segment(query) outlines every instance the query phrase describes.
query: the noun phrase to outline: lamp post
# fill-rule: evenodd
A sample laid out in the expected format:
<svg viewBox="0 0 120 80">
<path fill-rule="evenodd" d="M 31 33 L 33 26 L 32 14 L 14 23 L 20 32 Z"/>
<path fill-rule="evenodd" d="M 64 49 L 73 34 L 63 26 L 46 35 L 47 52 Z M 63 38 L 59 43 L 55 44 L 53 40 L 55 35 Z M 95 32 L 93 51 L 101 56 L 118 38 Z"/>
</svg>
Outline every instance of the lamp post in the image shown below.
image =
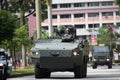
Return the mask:
<svg viewBox="0 0 120 80">
<path fill-rule="evenodd" d="M 36 13 L 36 24 L 37 34 L 37 38 L 38 40 L 41 36 L 41 4 L 40 6 L 41 0 L 35 0 Z"/>
<path fill-rule="evenodd" d="M 52 0 L 45 0 L 47 5 L 48 11 L 48 25 L 49 33 L 49 37 L 53 37 L 53 33 L 52 22 L 52 10 L 51 3 L 52 5 Z"/>
</svg>

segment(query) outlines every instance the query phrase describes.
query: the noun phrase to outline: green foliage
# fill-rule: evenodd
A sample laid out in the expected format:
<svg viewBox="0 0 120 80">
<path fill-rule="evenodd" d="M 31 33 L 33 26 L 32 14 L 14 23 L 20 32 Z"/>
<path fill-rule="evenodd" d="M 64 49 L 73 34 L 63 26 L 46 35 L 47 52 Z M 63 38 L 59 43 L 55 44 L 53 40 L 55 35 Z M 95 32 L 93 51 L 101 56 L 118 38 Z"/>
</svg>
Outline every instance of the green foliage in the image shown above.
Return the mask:
<svg viewBox="0 0 120 80">
<path fill-rule="evenodd" d="M 23 25 L 25 26 L 21 26 L 20 28 L 16 29 L 14 33 L 15 35 L 13 39 L 13 42 L 17 42 L 18 45 L 23 45 L 21 44 L 28 45 L 29 45 L 30 40 L 28 34 L 27 26 Z"/>
<path fill-rule="evenodd" d="M 120 9 L 120 0 L 114 0 L 117 5 L 119 6 L 119 11 Z"/>
<path fill-rule="evenodd" d="M 41 0 L 41 7 L 42 11 L 41 18 L 42 16 L 42 21 L 48 17 L 47 12 L 47 5 L 45 4 L 45 0 Z"/>
<path fill-rule="evenodd" d="M 3 10 L 11 11 L 13 13 L 17 13 L 15 12 L 19 13 L 20 12 L 20 8 L 23 8 L 24 12 L 28 12 L 30 13 L 26 16 L 33 14 L 36 14 L 34 13 L 35 9 L 35 0 L 8 0 L 10 1 L 4 0 L 0 0 L 0 5 L 1 7 L 0 8 Z M 42 14 L 42 20 L 46 19 L 47 17 L 47 5 L 45 4 L 45 0 L 41 0 L 41 4 Z"/>
<path fill-rule="evenodd" d="M 115 3 L 120 6 L 120 0 L 115 0 Z"/>
<path fill-rule="evenodd" d="M 24 69 L 19 69 L 11 72 L 10 75 L 13 76 L 21 75 L 22 73 L 22 75 L 34 73 L 34 68 L 32 67 L 33 68 L 28 68 L 28 67 Z"/>
<path fill-rule="evenodd" d="M 16 27 L 16 22 L 14 21 L 18 18 L 15 16 L 14 16 L 9 12 L 4 10 L 0 10 L 0 43 L 3 41 L 7 40 L 10 41 L 13 37 L 13 33 Z"/>
<path fill-rule="evenodd" d="M 58 28 L 61 30 L 61 29 L 65 29 L 65 26 L 61 25 L 60 24 Z"/>
<path fill-rule="evenodd" d="M 41 38 L 43 39 L 47 39 L 48 37 L 48 32 L 46 30 L 42 30 L 42 34 Z"/>
<path fill-rule="evenodd" d="M 111 41 L 115 40 L 115 35 L 111 32 L 113 31 L 110 31 L 109 27 L 106 25 L 105 25 L 100 28 L 99 29 L 99 33 L 97 37 L 98 39 L 98 43 L 100 44 L 104 44 L 109 45 L 110 41 L 111 39 Z"/>
</svg>

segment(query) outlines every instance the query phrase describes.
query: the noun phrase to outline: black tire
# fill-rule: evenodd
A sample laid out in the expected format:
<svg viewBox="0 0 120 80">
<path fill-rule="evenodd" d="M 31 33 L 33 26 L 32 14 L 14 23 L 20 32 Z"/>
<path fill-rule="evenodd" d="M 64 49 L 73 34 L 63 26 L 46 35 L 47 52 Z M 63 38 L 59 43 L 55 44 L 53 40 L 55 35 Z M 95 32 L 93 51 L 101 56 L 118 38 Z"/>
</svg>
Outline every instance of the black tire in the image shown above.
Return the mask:
<svg viewBox="0 0 120 80">
<path fill-rule="evenodd" d="M 0 80 L 7 80 L 7 76 L 6 71 L 5 69 L 4 74 L 1 75 Z"/>
<path fill-rule="evenodd" d="M 108 65 L 108 69 L 111 69 L 112 67 L 112 63 L 109 63 Z"/>
<path fill-rule="evenodd" d="M 95 69 L 97 68 L 97 65 L 94 63 L 93 62 L 92 68 Z"/>
<path fill-rule="evenodd" d="M 35 77 L 36 79 L 45 78 L 50 78 L 50 72 L 46 69 L 40 68 L 36 66 L 35 69 Z"/>
<path fill-rule="evenodd" d="M 83 78 L 87 77 L 87 63 L 84 63 L 84 69 L 83 67 L 84 71 Z"/>
<path fill-rule="evenodd" d="M 74 72 L 74 77 L 77 78 L 82 78 L 83 76 L 82 69 L 79 65 L 78 67 L 75 67 Z"/>
<path fill-rule="evenodd" d="M 5 75 L 4 75 L 2 80 L 7 80 L 7 76 Z"/>
</svg>

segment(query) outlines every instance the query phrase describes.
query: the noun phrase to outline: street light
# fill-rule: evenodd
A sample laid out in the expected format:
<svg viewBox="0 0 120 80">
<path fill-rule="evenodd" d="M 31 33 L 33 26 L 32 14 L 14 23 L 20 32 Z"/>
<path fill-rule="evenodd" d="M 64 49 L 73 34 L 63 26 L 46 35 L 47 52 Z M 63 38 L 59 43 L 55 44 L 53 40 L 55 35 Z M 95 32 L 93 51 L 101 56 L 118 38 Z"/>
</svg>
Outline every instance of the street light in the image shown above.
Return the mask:
<svg viewBox="0 0 120 80">
<path fill-rule="evenodd" d="M 49 33 L 49 37 L 53 37 L 53 33 L 52 22 L 52 15 L 51 17 L 52 13 L 52 9 L 51 4 L 52 4 L 52 0 L 45 0 L 47 5 L 48 11 L 48 25 Z"/>
<path fill-rule="evenodd" d="M 37 38 L 38 40 L 41 36 L 41 0 L 35 0 L 36 13 L 36 24 L 37 34 Z"/>
</svg>

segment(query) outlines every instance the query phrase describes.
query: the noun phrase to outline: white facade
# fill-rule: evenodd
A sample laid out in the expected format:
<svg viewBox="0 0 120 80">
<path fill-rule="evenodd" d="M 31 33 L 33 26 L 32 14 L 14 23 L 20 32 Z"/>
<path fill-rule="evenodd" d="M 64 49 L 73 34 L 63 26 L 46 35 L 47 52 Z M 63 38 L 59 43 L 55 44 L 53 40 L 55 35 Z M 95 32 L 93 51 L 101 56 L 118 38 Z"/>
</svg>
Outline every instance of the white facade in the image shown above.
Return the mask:
<svg viewBox="0 0 120 80">
<path fill-rule="evenodd" d="M 86 34 L 86 31 L 89 29 L 99 29 L 102 25 L 106 24 L 110 24 L 120 26 L 120 13 L 118 13 L 119 9 L 118 11 L 118 7 L 115 3 L 114 0 L 51 0 L 53 1 L 52 4 L 52 23 L 53 27 L 57 27 L 61 25 L 68 26 L 66 25 L 71 25 L 75 26 L 78 32 L 76 33 L 79 35 L 86 35 L 90 35 L 90 33 L 88 34 L 88 33 Z M 43 27 L 48 27 L 48 21 L 47 19 L 43 21 L 42 24 Z M 83 30 L 82 34 L 81 31 L 81 30 Z"/>
</svg>

